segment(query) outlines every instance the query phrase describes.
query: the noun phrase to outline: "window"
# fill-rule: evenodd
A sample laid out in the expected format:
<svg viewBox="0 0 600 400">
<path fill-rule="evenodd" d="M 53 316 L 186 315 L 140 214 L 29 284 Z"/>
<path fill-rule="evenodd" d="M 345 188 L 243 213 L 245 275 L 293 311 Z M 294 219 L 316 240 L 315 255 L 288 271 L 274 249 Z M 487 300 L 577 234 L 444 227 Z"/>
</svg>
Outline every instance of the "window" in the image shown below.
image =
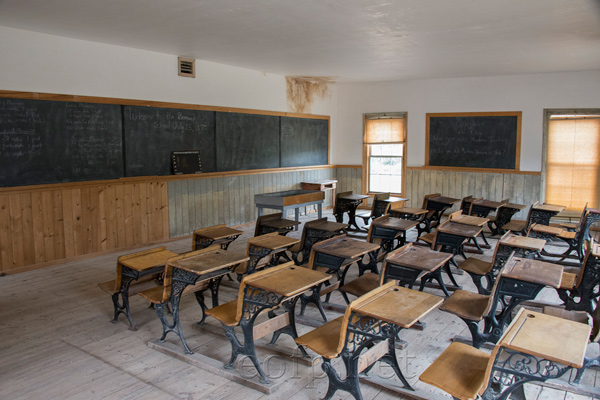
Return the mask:
<svg viewBox="0 0 600 400">
<path fill-rule="evenodd" d="M 379 114 L 365 114 L 363 148 L 363 193 L 388 192 L 399 195 L 403 195 L 405 168 L 406 134 L 406 119 L 404 113 L 383 113 Z"/>
<path fill-rule="evenodd" d="M 546 120 L 545 175 L 545 202 L 553 204 L 566 205 L 566 211 L 581 211 L 587 202 L 591 208 L 598 208 L 599 204 L 600 154 L 600 110 L 546 110 Z"/>
</svg>

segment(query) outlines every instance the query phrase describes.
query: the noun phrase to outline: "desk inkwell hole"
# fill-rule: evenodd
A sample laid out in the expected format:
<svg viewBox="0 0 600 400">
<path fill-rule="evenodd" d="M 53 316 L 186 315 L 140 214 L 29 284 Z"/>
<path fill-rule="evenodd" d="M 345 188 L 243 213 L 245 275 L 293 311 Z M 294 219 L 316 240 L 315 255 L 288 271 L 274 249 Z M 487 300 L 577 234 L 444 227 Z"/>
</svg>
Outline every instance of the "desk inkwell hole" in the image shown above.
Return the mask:
<svg viewBox="0 0 600 400">
<path fill-rule="evenodd" d="M 529 314 L 528 313 L 527 318 L 535 318 L 535 315 L 531 314 Z"/>
</svg>

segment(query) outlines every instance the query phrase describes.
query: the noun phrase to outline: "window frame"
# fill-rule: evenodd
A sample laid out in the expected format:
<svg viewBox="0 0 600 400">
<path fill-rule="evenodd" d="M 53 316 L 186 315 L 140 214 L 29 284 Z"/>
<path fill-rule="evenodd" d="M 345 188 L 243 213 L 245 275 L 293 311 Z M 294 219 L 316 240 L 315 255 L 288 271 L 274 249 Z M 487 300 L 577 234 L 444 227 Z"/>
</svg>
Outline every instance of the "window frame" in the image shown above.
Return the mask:
<svg viewBox="0 0 600 400">
<path fill-rule="evenodd" d="M 363 146 L 362 175 L 362 192 L 369 195 L 373 195 L 380 192 L 369 191 L 370 175 L 371 145 L 385 145 L 402 144 L 402 157 L 401 186 L 401 193 L 393 192 L 389 193 L 394 196 L 405 197 L 406 191 L 406 168 L 407 140 L 407 112 L 387 112 L 385 113 L 367 113 L 363 114 L 363 138 L 362 142 Z M 403 134 L 404 140 L 399 142 L 366 143 L 367 123 L 368 120 L 377 119 L 384 119 L 386 118 L 401 118 L 404 120 L 403 129 Z"/>
<path fill-rule="evenodd" d="M 571 108 L 567 109 L 544 109 L 543 114 L 543 135 L 542 158 L 541 187 L 540 190 L 541 197 L 546 202 L 546 190 L 548 167 L 547 169 L 548 157 L 548 148 L 550 124 L 551 116 L 556 115 L 575 115 L 579 114 L 584 115 L 600 114 L 600 108 Z M 577 211 L 564 211 L 560 214 L 566 217 L 579 217 L 581 213 L 581 209 Z M 594 208 L 591 204 L 590 207 Z"/>
</svg>

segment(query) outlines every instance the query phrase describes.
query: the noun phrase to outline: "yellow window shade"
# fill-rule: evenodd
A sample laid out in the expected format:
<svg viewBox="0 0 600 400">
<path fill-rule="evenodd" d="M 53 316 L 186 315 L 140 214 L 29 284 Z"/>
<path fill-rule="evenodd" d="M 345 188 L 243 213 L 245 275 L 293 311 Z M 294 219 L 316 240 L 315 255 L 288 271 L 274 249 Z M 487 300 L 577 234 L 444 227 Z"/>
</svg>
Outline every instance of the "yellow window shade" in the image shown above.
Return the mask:
<svg viewBox="0 0 600 400">
<path fill-rule="evenodd" d="M 405 141 L 404 134 L 404 126 L 405 120 L 402 118 L 390 118 L 386 119 L 366 119 L 365 139 L 365 143 L 371 144 L 384 143 L 397 143 Z"/>
<path fill-rule="evenodd" d="M 569 119 L 550 119 L 549 124 L 547 154 L 546 193 L 546 202 L 553 204 L 558 204 L 566 206 L 566 210 L 580 210 L 589 202 L 590 207 L 598 207 L 599 185 L 598 186 L 600 163 L 600 119 Z"/>
</svg>

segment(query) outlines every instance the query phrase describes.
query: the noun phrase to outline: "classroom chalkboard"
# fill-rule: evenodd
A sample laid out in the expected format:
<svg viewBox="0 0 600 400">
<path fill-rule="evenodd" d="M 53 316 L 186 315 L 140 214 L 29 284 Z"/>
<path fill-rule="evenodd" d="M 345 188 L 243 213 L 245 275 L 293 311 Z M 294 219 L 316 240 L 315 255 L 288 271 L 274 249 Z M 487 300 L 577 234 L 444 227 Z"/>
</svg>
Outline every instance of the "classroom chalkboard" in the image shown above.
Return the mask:
<svg viewBox="0 0 600 400">
<path fill-rule="evenodd" d="M 328 119 L 289 117 L 267 114 L 222 111 L 222 107 L 205 107 L 201 110 L 192 105 L 156 103 L 130 100 L 126 105 L 118 103 L 119 99 L 92 98 L 32 93 L 0 92 L 9 96 L 0 98 L 0 187 L 116 179 L 123 177 L 165 175 L 184 170 L 173 171 L 172 154 L 197 151 L 200 156 L 193 161 L 199 165 L 192 172 L 199 173 L 323 165 L 328 164 Z"/>
<path fill-rule="evenodd" d="M 215 112 L 211 111 L 153 107 L 123 106 L 123 118 L 125 165 L 125 176 L 172 175 L 171 152 L 179 150 L 199 150 L 203 172 L 216 172 L 215 155 Z"/>
<path fill-rule="evenodd" d="M 280 117 L 267 115 L 235 113 L 216 112 L 216 147 L 217 171 L 229 171 L 274 168 L 280 167 L 280 145 L 279 141 L 280 131 Z"/>
<path fill-rule="evenodd" d="M 505 113 L 467 113 L 445 114 L 427 114 L 427 137 L 428 151 L 426 155 L 427 160 L 426 165 L 433 166 L 495 169 L 505 169 L 514 170 L 519 168 L 521 112 L 507 112 Z"/>
<path fill-rule="evenodd" d="M 280 143 L 281 149 L 281 167 L 295 167 L 302 166 L 323 165 L 328 163 L 328 143 L 329 139 L 328 134 L 329 127 L 328 120 L 290 117 L 281 117 Z"/>
<path fill-rule="evenodd" d="M 121 105 L 115 105 L 39 100 L 0 98 L 0 186 L 14 186 L 82 181 L 119 178 L 123 176 Z"/>
</svg>

